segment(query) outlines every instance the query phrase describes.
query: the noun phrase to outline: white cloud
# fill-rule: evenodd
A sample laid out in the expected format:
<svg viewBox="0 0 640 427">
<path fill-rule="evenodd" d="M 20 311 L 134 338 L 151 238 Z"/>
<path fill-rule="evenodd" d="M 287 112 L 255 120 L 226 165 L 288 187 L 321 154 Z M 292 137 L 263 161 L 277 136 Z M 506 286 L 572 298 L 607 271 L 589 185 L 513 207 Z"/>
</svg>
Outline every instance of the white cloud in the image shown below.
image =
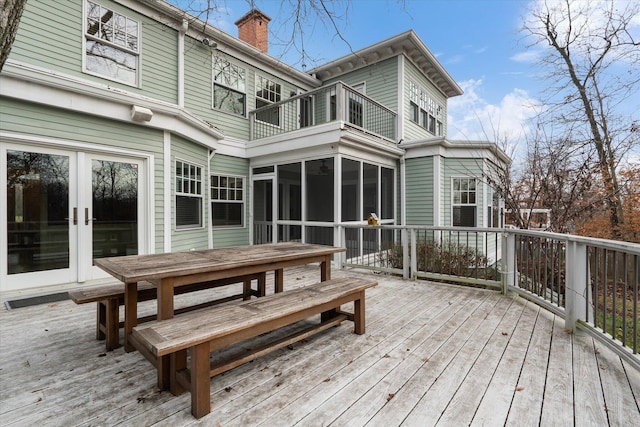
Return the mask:
<svg viewBox="0 0 640 427">
<path fill-rule="evenodd" d="M 497 105 L 491 104 L 481 96 L 482 80 L 476 80 L 472 79 L 459 83 L 465 92 L 462 96 L 450 99 L 448 105 L 448 138 L 455 140 L 485 140 L 508 144 L 507 151 L 512 151 L 517 157 L 519 149 L 518 145 L 523 144 L 530 130 L 529 120 L 537 115 L 542 105 L 524 90 L 515 88 L 504 96 Z"/>
<path fill-rule="evenodd" d="M 513 61 L 523 63 L 537 63 L 540 59 L 542 55 L 541 50 L 531 48 L 526 51 L 519 52 L 509 58 Z"/>
</svg>

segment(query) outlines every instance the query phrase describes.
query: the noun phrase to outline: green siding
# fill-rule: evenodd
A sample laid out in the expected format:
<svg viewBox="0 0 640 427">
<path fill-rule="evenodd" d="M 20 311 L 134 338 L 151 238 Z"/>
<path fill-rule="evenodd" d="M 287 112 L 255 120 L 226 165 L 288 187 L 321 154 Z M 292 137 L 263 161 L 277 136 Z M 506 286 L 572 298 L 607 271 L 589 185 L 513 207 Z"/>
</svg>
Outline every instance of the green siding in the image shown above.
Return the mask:
<svg viewBox="0 0 640 427">
<path fill-rule="evenodd" d="M 207 148 L 196 144 L 181 137 L 176 135 L 172 135 L 171 142 L 171 189 L 172 226 L 171 247 L 172 251 L 196 250 L 208 248 L 208 223 L 209 207 L 207 201 L 209 198 L 209 190 L 207 176 L 207 159 L 208 153 Z M 203 228 L 177 230 L 175 224 L 175 201 L 176 197 L 175 176 L 175 164 L 176 160 L 184 161 L 202 168 L 203 210 Z"/>
<path fill-rule="evenodd" d="M 410 102 L 409 81 L 411 80 L 428 93 L 435 100 L 444 107 L 445 111 L 443 118 L 444 135 L 446 138 L 447 130 L 447 99 L 415 66 L 410 60 L 406 59 L 405 64 L 404 99 L 404 104 L 403 108 L 405 121 L 404 126 L 404 137 L 407 141 L 412 140 L 430 138 L 435 136 L 416 123 L 410 120 Z"/>
<path fill-rule="evenodd" d="M 434 196 L 433 187 L 434 183 L 433 176 L 433 157 L 406 159 L 406 212 L 407 224 L 414 225 L 433 225 L 433 210 Z"/>
<path fill-rule="evenodd" d="M 41 67 L 63 72 L 77 76 L 82 76 L 82 0 L 77 0 L 71 1 L 27 1 L 9 59 L 15 60 L 32 64 Z"/>
<path fill-rule="evenodd" d="M 241 228 L 213 228 L 213 247 L 225 247 L 249 244 L 249 219 L 250 199 L 248 190 L 250 185 L 249 178 L 249 160 L 242 159 L 229 156 L 216 154 L 211 161 L 211 173 L 225 175 L 245 176 L 245 187 L 244 191 L 245 203 L 245 215 L 244 222 L 245 226 Z"/>
<path fill-rule="evenodd" d="M 398 80 L 398 60 L 396 56 L 378 63 L 364 67 L 349 73 L 344 74 L 323 83 L 324 87 L 338 81 L 342 81 L 351 86 L 365 82 L 366 95 L 393 111 L 397 113 L 398 98 L 397 94 Z"/>
<path fill-rule="evenodd" d="M 64 1 L 28 1 L 25 8 L 17 35 L 10 55 L 10 59 L 32 64 L 36 66 L 107 85 L 167 102 L 177 103 L 177 31 L 149 18 L 111 1 L 99 1 L 102 5 L 138 21 L 142 29 L 141 57 L 141 87 L 137 88 L 108 79 L 88 74 L 82 72 L 83 33 L 83 0 L 66 0 Z"/>
</svg>

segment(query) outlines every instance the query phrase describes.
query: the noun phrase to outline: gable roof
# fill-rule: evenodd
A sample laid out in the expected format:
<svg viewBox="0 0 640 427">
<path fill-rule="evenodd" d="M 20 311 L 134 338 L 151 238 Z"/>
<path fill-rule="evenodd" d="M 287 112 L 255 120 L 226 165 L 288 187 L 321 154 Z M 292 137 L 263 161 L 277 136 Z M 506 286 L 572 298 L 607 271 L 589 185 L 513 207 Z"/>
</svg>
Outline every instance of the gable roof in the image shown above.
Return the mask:
<svg viewBox="0 0 640 427">
<path fill-rule="evenodd" d="M 412 29 L 347 55 L 310 70 L 309 74 L 313 75 L 323 81 L 388 58 L 403 54 L 413 62 L 423 74 L 429 78 L 440 91 L 448 97 L 463 95 L 463 91 Z"/>
</svg>

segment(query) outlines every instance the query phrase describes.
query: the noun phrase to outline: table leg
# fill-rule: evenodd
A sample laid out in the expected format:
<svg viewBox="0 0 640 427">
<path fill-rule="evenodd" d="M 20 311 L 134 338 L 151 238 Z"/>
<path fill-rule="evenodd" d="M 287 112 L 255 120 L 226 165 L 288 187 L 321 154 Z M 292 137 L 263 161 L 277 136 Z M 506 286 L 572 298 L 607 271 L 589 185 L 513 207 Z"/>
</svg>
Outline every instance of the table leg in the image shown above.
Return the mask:
<svg viewBox="0 0 640 427">
<path fill-rule="evenodd" d="M 249 300 L 251 297 L 251 292 L 252 288 L 251 285 L 252 281 L 249 277 L 249 279 L 245 278 L 243 282 L 243 300 Z"/>
<path fill-rule="evenodd" d="M 278 293 L 283 292 L 283 286 L 284 278 L 283 269 L 277 269 L 279 270 L 275 270 L 274 274 L 275 290 L 274 288 L 275 293 Z"/>
<path fill-rule="evenodd" d="M 157 294 L 157 320 L 163 320 L 173 318 L 174 314 L 174 282 L 173 278 L 163 278 L 159 284 Z M 168 389 L 170 385 L 170 356 L 162 356 L 157 359 L 158 381 L 158 387 L 162 390 Z"/>
<path fill-rule="evenodd" d="M 358 299 L 354 300 L 354 333 L 361 335 L 365 333 L 365 292 L 361 291 Z"/>
<path fill-rule="evenodd" d="M 128 352 L 134 351 L 135 349 L 128 339 L 132 330 L 137 324 L 137 282 L 133 282 L 131 283 L 125 283 L 125 290 L 124 303 L 125 309 L 124 332 L 124 337 L 125 351 Z"/>
<path fill-rule="evenodd" d="M 320 263 L 321 273 L 321 281 L 324 281 L 331 280 L 331 255 L 326 255 L 325 260 Z"/>
</svg>

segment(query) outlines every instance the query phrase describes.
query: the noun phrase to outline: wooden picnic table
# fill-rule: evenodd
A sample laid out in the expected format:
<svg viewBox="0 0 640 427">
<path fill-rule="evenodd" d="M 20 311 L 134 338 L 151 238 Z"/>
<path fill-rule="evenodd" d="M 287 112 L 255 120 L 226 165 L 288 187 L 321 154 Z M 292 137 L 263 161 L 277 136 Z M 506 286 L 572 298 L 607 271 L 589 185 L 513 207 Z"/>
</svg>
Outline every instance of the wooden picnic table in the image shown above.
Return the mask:
<svg viewBox="0 0 640 427">
<path fill-rule="evenodd" d="M 321 281 L 331 280 L 331 258 L 334 253 L 342 252 L 346 249 L 322 245 L 287 242 L 271 244 L 240 246 L 205 250 L 115 257 L 96 259 L 94 264 L 125 284 L 125 298 L 124 342 L 126 351 L 134 351 L 135 343 L 130 342 L 131 329 L 137 325 L 137 282 L 148 281 L 157 285 L 157 318 L 160 320 L 172 318 L 174 314 L 174 287 L 231 277 L 238 277 L 270 271 L 275 271 L 275 292 L 283 292 L 283 268 L 320 262 Z M 168 359 L 157 362 L 168 364 Z"/>
</svg>

